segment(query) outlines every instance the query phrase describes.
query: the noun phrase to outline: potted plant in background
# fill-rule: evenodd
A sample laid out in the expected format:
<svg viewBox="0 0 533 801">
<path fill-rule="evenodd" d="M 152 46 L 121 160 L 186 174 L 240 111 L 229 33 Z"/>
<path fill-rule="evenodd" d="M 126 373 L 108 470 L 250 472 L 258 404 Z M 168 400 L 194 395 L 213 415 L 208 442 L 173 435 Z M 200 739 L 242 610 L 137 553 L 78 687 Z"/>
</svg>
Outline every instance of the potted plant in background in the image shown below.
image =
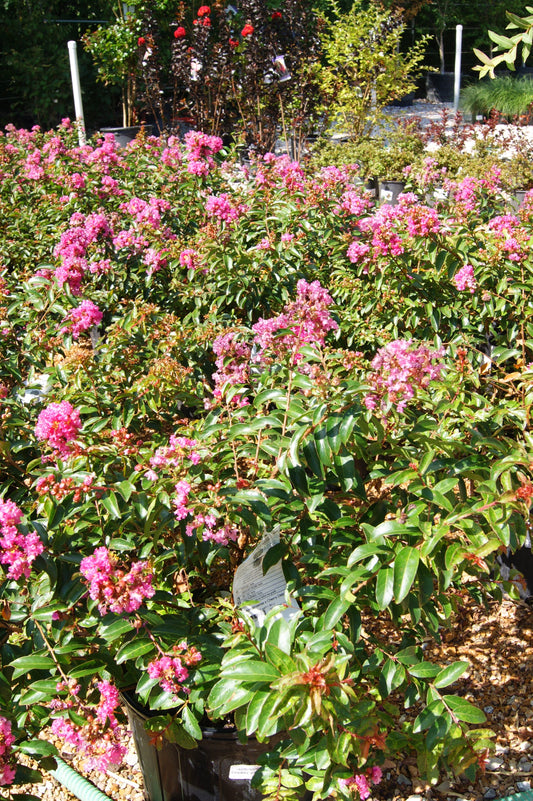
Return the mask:
<svg viewBox="0 0 533 801">
<path fill-rule="evenodd" d="M 142 29 L 141 19 L 137 12 L 137 2 L 129 3 L 118 0 L 114 6 L 115 20 L 107 25 L 101 25 L 95 30 L 84 35 L 83 42 L 85 48 L 93 58 L 97 71 L 98 80 L 107 85 L 119 86 L 121 91 L 122 119 L 122 126 L 101 129 L 105 132 L 119 133 L 120 127 L 125 137 L 133 137 L 139 129 L 137 125 L 136 94 L 137 64 L 139 45 Z"/>
</svg>

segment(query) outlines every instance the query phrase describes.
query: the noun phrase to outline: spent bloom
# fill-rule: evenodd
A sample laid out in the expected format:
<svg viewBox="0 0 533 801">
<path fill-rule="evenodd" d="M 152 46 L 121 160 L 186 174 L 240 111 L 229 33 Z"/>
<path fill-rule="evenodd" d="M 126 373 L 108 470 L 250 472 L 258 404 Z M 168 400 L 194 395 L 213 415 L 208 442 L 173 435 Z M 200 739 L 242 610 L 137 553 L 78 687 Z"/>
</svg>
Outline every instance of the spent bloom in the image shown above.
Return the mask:
<svg viewBox="0 0 533 801">
<path fill-rule="evenodd" d="M 423 345 L 416 347 L 411 340 L 396 340 L 389 343 L 378 351 L 371 363 L 373 370 L 368 379 L 374 391 L 363 399 L 366 407 L 372 410 L 379 405 L 384 412 L 391 405 L 395 405 L 398 412 L 402 412 L 407 404 L 415 395 L 417 388 L 426 388 L 430 382 L 439 378 L 444 366 L 440 360 L 444 354 L 442 350 L 433 351 Z"/>
<path fill-rule="evenodd" d="M 35 434 L 38 439 L 45 441 L 61 456 L 68 455 L 72 450 L 71 442 L 75 440 L 82 426 L 79 411 L 73 407 L 68 401 L 62 401 L 58 403 L 52 403 L 40 412 L 35 428 Z"/>
<path fill-rule="evenodd" d="M 82 559 L 80 566 L 80 571 L 85 579 L 89 582 L 89 596 L 98 603 L 99 612 L 103 615 L 110 611 L 117 614 L 136 611 L 140 607 L 144 600 L 153 596 L 156 591 L 152 585 L 153 574 L 147 562 L 134 562 L 128 572 L 121 569 L 117 566 L 117 558 L 104 546 L 96 549 L 93 554 Z"/>
</svg>

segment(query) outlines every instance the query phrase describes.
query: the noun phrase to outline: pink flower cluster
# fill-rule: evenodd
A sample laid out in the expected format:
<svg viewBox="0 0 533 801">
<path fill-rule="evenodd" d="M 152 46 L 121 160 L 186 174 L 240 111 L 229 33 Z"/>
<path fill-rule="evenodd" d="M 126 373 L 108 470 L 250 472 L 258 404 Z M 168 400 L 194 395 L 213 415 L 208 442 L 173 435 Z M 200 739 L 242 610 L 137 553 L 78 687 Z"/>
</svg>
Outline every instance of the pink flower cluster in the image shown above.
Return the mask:
<svg viewBox="0 0 533 801">
<path fill-rule="evenodd" d="M 456 273 L 453 279 L 457 289 L 461 291 L 468 289 L 471 293 L 475 292 L 477 285 L 472 265 L 466 264 Z"/>
<path fill-rule="evenodd" d="M 299 191 L 304 189 L 305 185 L 305 173 L 299 163 L 291 160 L 288 155 L 277 156 L 272 153 L 266 153 L 263 158 L 263 164 L 258 166 L 255 177 L 255 181 L 258 186 L 271 187 L 279 185 L 280 181 L 289 191 Z"/>
<path fill-rule="evenodd" d="M 183 688 L 182 684 L 186 681 L 189 676 L 189 672 L 186 666 L 191 666 L 198 663 L 202 658 L 201 653 L 194 647 L 189 647 L 186 642 L 182 642 L 173 648 L 175 654 L 180 654 L 173 657 L 166 655 L 150 662 L 147 667 L 148 674 L 152 679 L 156 679 L 163 690 L 173 695 L 177 694 L 182 690 L 187 692 L 187 688 Z"/>
<path fill-rule="evenodd" d="M 43 552 L 44 546 L 37 534 L 33 532 L 26 534 L 19 531 L 18 526 L 22 519 L 22 512 L 15 503 L 9 500 L 4 501 L 0 498 L 0 563 L 9 565 L 7 577 L 16 580 L 23 575 L 27 578 L 30 576 L 31 566 L 36 557 Z"/>
<path fill-rule="evenodd" d="M 162 224 L 161 215 L 170 209 L 170 203 L 162 198 L 153 196 L 147 201 L 137 197 L 133 197 L 127 202 L 120 205 L 120 210 L 134 217 L 137 224 L 155 230 L 159 230 Z"/>
<path fill-rule="evenodd" d="M 175 486 L 176 495 L 172 502 L 175 507 L 175 510 L 174 514 L 177 520 L 184 520 L 189 515 L 190 510 L 187 506 L 187 502 L 191 489 L 190 484 L 184 480 L 179 480 Z"/>
<path fill-rule="evenodd" d="M 332 303 L 332 298 L 317 280 L 309 283 L 303 279 L 297 282 L 297 295 L 296 300 L 287 304 L 283 312 L 275 318 L 261 319 L 252 328 L 255 335 L 253 342 L 265 351 L 269 351 L 277 357 L 282 357 L 288 353 L 292 354 L 297 361 L 299 357 L 298 350 L 304 344 L 322 345 L 328 332 L 337 329 L 338 325 L 327 310 Z M 269 358 L 270 354 L 260 353 L 257 361 L 261 362 Z M 288 329 L 289 333 L 279 333 Z"/>
<path fill-rule="evenodd" d="M 371 795 L 370 784 L 376 785 L 380 783 L 382 779 L 382 770 L 377 766 L 375 766 L 366 770 L 365 774 L 354 774 L 353 776 L 346 779 L 340 779 L 339 782 L 342 786 L 358 793 L 360 801 L 364 801 Z"/>
<path fill-rule="evenodd" d="M 222 398 L 224 385 L 232 386 L 247 383 L 249 376 L 249 367 L 251 356 L 251 347 L 246 343 L 238 340 L 235 332 L 229 332 L 214 339 L 213 350 L 217 357 L 215 363 L 217 370 L 213 375 L 215 386 L 214 394 L 216 398 Z"/>
<path fill-rule="evenodd" d="M 52 730 L 56 736 L 60 738 L 80 755 L 86 758 L 86 769 L 91 770 L 97 770 L 105 772 L 111 767 L 117 767 L 121 762 L 128 748 L 123 744 L 123 730 L 115 715 L 115 711 L 120 704 L 118 689 L 111 683 L 103 681 L 97 684 L 100 694 L 100 700 L 97 706 L 82 710 L 89 721 L 88 725 L 81 726 L 64 717 L 57 717 L 52 724 Z M 66 708 L 72 704 L 65 704 Z"/>
<path fill-rule="evenodd" d="M 387 412 L 390 405 L 395 405 L 398 412 L 402 412 L 407 404 L 415 395 L 417 388 L 426 388 L 430 382 L 439 378 L 444 366 L 440 360 L 444 354 L 442 350 L 432 351 L 425 346 L 414 347 L 412 340 L 395 340 L 380 349 L 371 363 L 373 370 L 368 379 L 374 391 L 365 397 L 364 402 L 368 409 L 373 410 L 379 406 L 383 412 Z"/>
<path fill-rule="evenodd" d="M 60 259 L 60 266 L 55 270 L 54 274 L 59 286 L 68 284 L 73 295 L 80 295 L 83 276 L 86 271 L 95 272 L 99 271 L 98 263 L 89 265 L 88 254 L 89 247 L 95 243 L 105 241 L 111 234 L 111 228 L 104 213 L 93 213 L 86 217 L 77 211 L 70 219 L 71 227 L 62 234 L 59 243 L 54 250 L 54 256 Z"/>
<path fill-rule="evenodd" d="M 413 193 L 402 194 L 396 206 L 383 204 L 371 215 L 358 221 L 357 227 L 367 237 L 367 241 L 354 240 L 348 248 L 347 255 L 351 263 L 363 263 L 363 274 L 369 274 L 371 266 L 375 265 L 382 256 L 397 257 L 405 253 L 410 245 L 409 238 L 425 238 L 440 231 L 441 225 L 437 212 L 432 208 L 421 204 Z M 351 193 L 344 193 L 343 209 L 350 210 L 350 204 L 353 199 Z"/>
<path fill-rule="evenodd" d="M 531 248 L 529 236 L 522 226 L 516 216 L 512 215 L 504 215 L 492 218 L 489 222 L 488 225 L 489 230 L 495 234 L 495 242 L 499 256 L 518 263 L 522 261 L 529 255 Z"/>
<path fill-rule="evenodd" d="M 128 572 L 117 567 L 117 559 L 105 546 L 96 549 L 93 555 L 85 557 L 81 561 L 80 570 L 85 579 L 89 582 L 89 596 L 98 603 L 99 612 L 103 615 L 109 611 L 119 614 L 124 612 L 129 613 L 135 611 L 140 607 L 144 600 L 153 596 L 156 591 L 152 585 L 153 574 L 147 562 L 134 562 Z"/>
<path fill-rule="evenodd" d="M 150 459 L 151 474 L 147 477 L 153 480 L 157 479 L 156 469 L 164 469 L 169 467 L 180 468 L 186 458 L 194 465 L 199 464 L 201 458 L 197 449 L 198 443 L 194 440 L 183 436 L 171 435 L 169 439 L 169 445 L 158 448 Z"/>
<path fill-rule="evenodd" d="M 35 428 L 35 434 L 38 439 L 44 441 L 56 451 L 59 456 L 68 456 L 72 451 L 71 441 L 75 440 L 82 426 L 79 411 L 73 408 L 69 401 L 62 401 L 58 403 L 52 403 L 40 412 Z"/>
<path fill-rule="evenodd" d="M 102 319 L 103 315 L 99 308 L 91 300 L 84 300 L 79 306 L 71 310 L 68 316 L 69 323 L 61 329 L 60 334 L 70 333 L 74 339 L 78 339 L 81 333 L 100 323 Z"/>
<path fill-rule="evenodd" d="M 187 169 L 189 173 L 201 176 L 206 176 L 215 165 L 212 156 L 217 153 L 222 149 L 223 143 L 220 137 L 208 135 L 199 131 L 189 131 L 184 138 L 187 154 L 188 164 Z"/>
<path fill-rule="evenodd" d="M 180 265 L 188 270 L 193 269 L 197 269 L 200 265 L 200 255 L 196 250 L 192 249 L 184 249 L 179 256 Z"/>
<path fill-rule="evenodd" d="M 236 542 L 239 535 L 239 531 L 235 525 L 227 523 L 222 526 L 217 528 L 217 518 L 211 514 L 204 515 L 198 514 L 191 523 L 187 524 L 185 533 L 189 536 L 194 536 L 200 528 L 203 541 L 210 541 L 223 546 L 227 546 L 230 541 Z"/>
<path fill-rule="evenodd" d="M 14 780 L 16 771 L 11 761 L 11 751 L 15 738 L 11 730 L 11 721 L 0 715 L 0 786 L 4 786 L 11 785 Z"/>
<path fill-rule="evenodd" d="M 224 222 L 231 223 L 236 221 L 248 211 L 248 207 L 244 204 L 236 202 L 228 193 L 223 193 L 217 196 L 212 194 L 208 197 L 205 206 L 206 211 L 209 216 L 215 217 Z"/>
</svg>

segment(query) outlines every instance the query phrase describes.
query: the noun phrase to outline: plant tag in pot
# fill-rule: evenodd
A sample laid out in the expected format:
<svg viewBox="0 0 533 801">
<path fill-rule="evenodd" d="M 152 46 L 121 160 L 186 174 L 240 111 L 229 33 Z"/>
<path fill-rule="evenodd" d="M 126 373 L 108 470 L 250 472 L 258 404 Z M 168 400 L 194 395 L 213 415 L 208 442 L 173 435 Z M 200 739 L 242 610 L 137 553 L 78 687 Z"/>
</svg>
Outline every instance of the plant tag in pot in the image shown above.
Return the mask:
<svg viewBox="0 0 533 801">
<path fill-rule="evenodd" d="M 229 774 L 229 779 L 237 781 L 250 781 L 260 766 L 259 765 L 237 764 L 230 765 Z"/>
<path fill-rule="evenodd" d="M 299 611 L 299 607 L 296 601 L 287 598 L 287 585 L 282 569 L 281 560 L 271 567 L 263 574 L 263 560 L 267 552 L 280 542 L 278 525 L 272 531 L 266 533 L 253 551 L 236 570 L 233 585 L 233 598 L 236 605 L 253 601 L 253 605 L 247 607 L 246 611 L 256 619 L 260 626 L 263 622 L 265 615 L 276 606 L 284 605 L 284 609 L 279 613 L 287 620 Z"/>
</svg>

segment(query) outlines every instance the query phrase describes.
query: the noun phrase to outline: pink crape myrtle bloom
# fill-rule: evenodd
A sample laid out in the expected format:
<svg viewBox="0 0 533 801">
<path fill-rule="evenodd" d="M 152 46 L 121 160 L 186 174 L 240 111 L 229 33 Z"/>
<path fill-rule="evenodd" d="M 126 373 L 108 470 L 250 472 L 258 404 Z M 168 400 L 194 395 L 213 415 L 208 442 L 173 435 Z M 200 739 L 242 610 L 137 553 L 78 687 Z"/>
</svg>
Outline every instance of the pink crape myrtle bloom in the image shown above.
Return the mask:
<svg viewBox="0 0 533 801">
<path fill-rule="evenodd" d="M 376 785 L 380 783 L 382 778 L 382 770 L 377 766 L 367 769 L 366 774 L 356 774 L 346 779 L 339 779 L 340 785 L 357 793 L 360 801 L 365 801 L 371 794 L 370 783 Z"/>
<path fill-rule="evenodd" d="M 232 199 L 228 193 L 222 193 L 218 196 L 213 194 L 208 197 L 205 204 L 206 213 L 211 217 L 215 217 L 223 222 L 230 223 L 235 222 L 244 214 L 248 211 L 248 207 L 244 204 L 239 203 Z"/>
<path fill-rule="evenodd" d="M 73 408 L 69 401 L 62 401 L 58 403 L 52 403 L 40 412 L 35 428 L 35 434 L 38 439 L 45 441 L 61 456 L 68 455 L 72 450 L 70 443 L 75 440 L 82 426 L 79 411 Z"/>
<path fill-rule="evenodd" d="M 265 353 L 259 353 L 257 361 L 261 362 L 272 355 L 282 356 L 291 352 L 298 361 L 298 348 L 305 344 L 322 345 L 328 332 L 337 329 L 338 325 L 327 310 L 333 301 L 328 292 L 316 281 L 309 283 L 302 279 L 297 283 L 297 299 L 286 306 L 283 312 L 275 318 L 261 319 L 252 327 L 255 345 L 259 346 Z M 288 334 L 279 334 L 284 330 L 290 330 Z"/>
<path fill-rule="evenodd" d="M 15 740 L 11 730 L 11 721 L 0 715 L 0 786 L 7 786 L 13 783 L 15 776 L 15 767 L 10 763 L 12 751 L 12 746 Z"/>
<path fill-rule="evenodd" d="M 68 316 L 68 324 L 61 329 L 60 334 L 70 333 L 74 339 L 78 339 L 81 333 L 100 323 L 102 319 L 103 315 L 99 308 L 91 300 L 84 300 L 79 306 L 71 310 Z"/>
<path fill-rule="evenodd" d="M 150 678 L 157 679 L 163 690 L 172 694 L 179 692 L 181 685 L 188 678 L 189 673 L 179 657 L 164 656 L 150 662 L 147 667 L 147 671 Z"/>
<path fill-rule="evenodd" d="M 205 515 L 201 514 L 197 514 L 192 522 L 186 525 L 186 534 L 193 537 L 200 528 L 202 541 L 210 541 L 223 546 L 227 546 L 230 541 L 236 542 L 238 540 L 239 532 L 238 528 L 231 523 L 227 523 L 222 526 L 217 527 L 217 519 L 214 515 L 210 514 Z"/>
<path fill-rule="evenodd" d="M 10 500 L 4 501 L 0 498 L 0 563 L 9 565 L 7 577 L 17 580 L 23 575 L 29 578 L 33 561 L 43 552 L 44 546 L 37 534 L 33 532 L 24 535 L 18 528 L 22 518 L 22 512 L 16 504 Z"/>
<path fill-rule="evenodd" d="M 97 706 L 90 709 L 94 714 L 94 719 L 91 726 L 81 726 L 64 717 L 58 717 L 52 721 L 52 732 L 85 759 L 85 769 L 105 772 L 110 768 L 115 768 L 120 765 L 127 749 L 123 742 L 124 732 L 115 715 L 115 711 L 120 704 L 118 689 L 112 684 L 106 681 L 100 681 L 97 686 L 100 693 L 100 700 Z M 71 704 L 58 704 L 58 707 L 68 708 Z"/>
<path fill-rule="evenodd" d="M 386 412 L 389 405 L 395 405 L 398 412 L 402 412 L 408 403 L 415 395 L 417 388 L 426 388 L 431 381 L 439 379 L 444 366 L 440 360 L 444 354 L 442 349 L 433 352 L 423 345 L 419 347 L 414 346 L 412 340 L 395 340 L 380 349 L 370 364 L 374 370 L 367 379 L 375 390 L 363 399 L 367 409 L 373 410 L 380 406 L 382 411 Z"/>
<path fill-rule="evenodd" d="M 467 289 L 473 294 L 477 288 L 477 284 L 472 265 L 466 264 L 457 272 L 453 278 L 453 280 L 458 290 L 463 291 Z"/>
<path fill-rule="evenodd" d="M 202 654 L 193 646 L 188 646 L 187 642 L 183 641 L 173 647 L 174 656 L 163 655 L 149 663 L 147 667 L 147 671 L 150 678 L 157 680 L 162 689 L 173 695 L 183 691 L 188 694 L 189 689 L 181 685 L 189 678 L 189 672 L 187 667 L 194 666 L 202 660 Z"/>
<path fill-rule="evenodd" d="M 93 555 L 82 558 L 80 566 L 80 571 L 85 579 L 89 582 L 89 596 L 97 602 L 100 613 L 104 615 L 109 611 L 119 614 L 124 612 L 129 613 L 137 610 L 142 604 L 144 600 L 153 596 L 156 591 L 152 585 L 153 573 L 147 562 L 134 562 L 128 572 L 117 567 L 117 558 L 105 547 L 98 547 Z"/>
</svg>

